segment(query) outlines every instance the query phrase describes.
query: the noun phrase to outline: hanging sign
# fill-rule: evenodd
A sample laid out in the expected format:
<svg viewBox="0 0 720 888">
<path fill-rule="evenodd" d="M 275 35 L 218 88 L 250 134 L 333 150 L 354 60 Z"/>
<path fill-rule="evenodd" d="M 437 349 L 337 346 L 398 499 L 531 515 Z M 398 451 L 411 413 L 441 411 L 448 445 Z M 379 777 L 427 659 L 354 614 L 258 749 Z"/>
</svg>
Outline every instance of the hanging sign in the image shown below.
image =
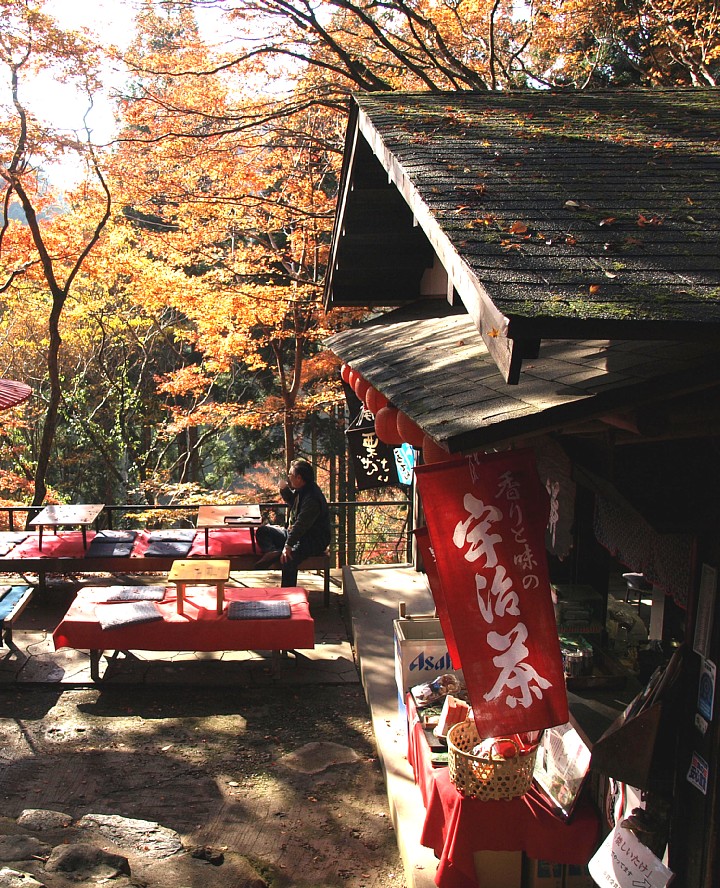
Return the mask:
<svg viewBox="0 0 720 888">
<path fill-rule="evenodd" d="M 413 447 L 409 443 L 404 443 L 399 447 L 394 448 L 394 453 L 398 478 L 400 484 L 409 486 L 412 482 L 413 472 L 415 465 L 415 452 Z"/>
<path fill-rule="evenodd" d="M 630 829 L 619 825 L 608 836 L 588 864 L 589 873 L 597 885 L 603 888 L 665 888 L 670 882 L 674 875 L 646 846 L 641 843 Z"/>
<path fill-rule="evenodd" d="M 483 737 L 538 730 L 568 722 L 567 695 L 546 562 L 545 535 L 549 513 L 548 495 L 538 476 L 533 452 L 526 450 L 481 454 L 416 468 L 416 482 L 423 504 L 429 535 L 479 735 Z"/>
<path fill-rule="evenodd" d="M 399 484 L 397 462 L 392 447 L 379 440 L 375 431 L 374 414 L 363 406 L 346 431 L 349 452 L 353 463 L 356 489 L 364 490 Z"/>
</svg>

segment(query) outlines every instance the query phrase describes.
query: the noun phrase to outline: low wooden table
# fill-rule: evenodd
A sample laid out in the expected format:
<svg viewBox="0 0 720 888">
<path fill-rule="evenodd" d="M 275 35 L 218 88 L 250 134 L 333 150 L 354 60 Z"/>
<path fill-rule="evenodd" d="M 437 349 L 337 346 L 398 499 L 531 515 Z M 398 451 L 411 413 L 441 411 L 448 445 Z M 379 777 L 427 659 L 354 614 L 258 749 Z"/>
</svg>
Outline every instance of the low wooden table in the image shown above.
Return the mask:
<svg viewBox="0 0 720 888">
<path fill-rule="evenodd" d="M 87 550 L 87 539 L 86 534 L 87 528 L 93 524 L 104 508 L 104 504 L 91 504 L 87 505 L 48 505 L 34 518 L 29 523 L 30 527 L 38 527 L 38 549 L 42 550 L 43 527 L 57 528 L 59 526 L 80 526 L 82 531 L 83 548 Z"/>
<path fill-rule="evenodd" d="M 188 598 L 185 615 L 177 613 L 174 587 L 167 589 L 165 599 L 156 605 L 163 619 L 102 630 L 96 610 L 106 599 L 107 587 L 82 587 L 52 635 L 56 651 L 65 647 L 90 652 L 90 668 L 93 681 L 101 681 L 100 661 L 104 653 L 108 664 L 122 652 L 145 651 L 159 652 L 272 651 L 273 670 L 279 669 L 285 653 L 314 648 L 314 622 L 310 613 L 306 589 L 300 588 L 247 588 L 228 586 L 225 591 L 226 601 L 287 601 L 291 607 L 291 618 L 230 620 L 226 608 L 220 615 L 215 612 L 215 591 L 206 586 L 196 588 Z"/>
<path fill-rule="evenodd" d="M 230 569 L 230 559 L 211 559 L 207 560 L 175 560 L 168 575 L 168 581 L 176 585 L 177 589 L 177 614 L 183 614 L 186 585 L 207 585 L 216 587 L 216 608 L 217 614 L 222 614 L 224 603 L 224 587 L 229 579 Z"/>
<path fill-rule="evenodd" d="M 238 504 L 234 505 L 209 505 L 199 506 L 196 527 L 205 531 L 205 552 L 208 553 L 209 543 L 209 529 L 222 529 L 245 528 L 249 529 L 253 553 L 257 553 L 255 535 L 255 530 L 262 522 L 262 518 L 260 506 L 255 504 Z"/>
</svg>

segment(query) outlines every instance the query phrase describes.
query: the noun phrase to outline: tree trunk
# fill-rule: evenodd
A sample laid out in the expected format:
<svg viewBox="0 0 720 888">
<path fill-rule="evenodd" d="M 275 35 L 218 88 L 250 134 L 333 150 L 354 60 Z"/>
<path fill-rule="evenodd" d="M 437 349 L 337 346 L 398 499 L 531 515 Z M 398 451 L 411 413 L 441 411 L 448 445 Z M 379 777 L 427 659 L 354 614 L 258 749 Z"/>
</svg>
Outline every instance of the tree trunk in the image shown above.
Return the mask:
<svg viewBox="0 0 720 888">
<path fill-rule="evenodd" d="M 53 304 L 49 319 L 49 342 L 47 360 L 47 367 L 50 384 L 50 396 L 43 427 L 34 482 L 33 506 L 42 506 L 47 493 L 47 473 L 58 423 L 59 409 L 62 394 L 61 390 L 59 366 L 59 356 L 61 341 L 59 323 L 66 296 L 62 290 L 53 287 Z"/>
</svg>

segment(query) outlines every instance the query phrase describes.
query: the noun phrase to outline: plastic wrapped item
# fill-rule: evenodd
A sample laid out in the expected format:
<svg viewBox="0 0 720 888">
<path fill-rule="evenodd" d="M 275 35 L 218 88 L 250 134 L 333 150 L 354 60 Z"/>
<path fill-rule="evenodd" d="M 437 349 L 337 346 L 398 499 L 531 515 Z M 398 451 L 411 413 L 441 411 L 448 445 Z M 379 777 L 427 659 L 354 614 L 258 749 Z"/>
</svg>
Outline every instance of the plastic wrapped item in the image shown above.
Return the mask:
<svg viewBox="0 0 720 888">
<path fill-rule="evenodd" d="M 472 750 L 472 754 L 478 757 L 493 760 L 509 759 L 519 755 L 525 755 L 537 749 L 538 732 L 531 733 L 510 735 L 506 737 L 490 737 L 479 742 Z"/>
<path fill-rule="evenodd" d="M 456 675 L 450 673 L 439 676 L 431 682 L 417 685 L 411 688 L 411 692 L 415 701 L 418 706 L 426 706 L 439 700 L 448 694 L 455 694 L 461 690 L 461 684 Z"/>
<path fill-rule="evenodd" d="M 518 746 L 511 739 L 493 738 L 487 738 L 472 748 L 472 755 L 485 759 L 494 760 L 503 760 L 512 758 L 519 754 Z"/>
</svg>

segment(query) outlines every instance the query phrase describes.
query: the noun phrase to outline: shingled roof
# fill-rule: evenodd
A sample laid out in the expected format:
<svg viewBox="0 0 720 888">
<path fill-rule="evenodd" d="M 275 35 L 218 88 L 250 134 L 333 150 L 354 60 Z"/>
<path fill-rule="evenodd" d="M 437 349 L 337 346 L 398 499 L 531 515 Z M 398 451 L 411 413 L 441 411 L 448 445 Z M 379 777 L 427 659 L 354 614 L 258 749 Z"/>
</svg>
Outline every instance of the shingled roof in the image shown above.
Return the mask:
<svg viewBox="0 0 720 888">
<path fill-rule="evenodd" d="M 505 380 L 517 383 L 523 359 L 538 354 L 543 339 L 716 340 L 720 332 L 720 90 L 639 90 L 623 92 L 399 93 L 358 95 L 352 106 L 331 265 L 326 286 L 326 305 L 386 306 L 404 304 L 433 289 L 431 267 L 437 259 L 446 273 L 449 299 L 461 300 Z"/>
<path fill-rule="evenodd" d="M 327 344 L 449 453 L 467 452 L 503 445 L 539 434 L 571 427 L 592 431 L 591 423 L 614 423 L 631 406 L 628 422 L 641 426 L 628 435 L 667 433 L 668 419 L 667 406 L 657 412 L 655 405 L 670 395 L 687 397 L 701 388 L 713 391 L 703 413 L 708 429 L 717 424 L 717 412 L 710 406 L 717 402 L 717 387 L 720 382 L 720 352 L 710 343 L 691 343 L 614 340 L 554 340 L 546 342 L 538 358 L 527 361 L 519 385 L 508 387 L 465 311 L 435 300 L 425 300 L 390 312 L 363 325 L 334 335 Z"/>
</svg>

